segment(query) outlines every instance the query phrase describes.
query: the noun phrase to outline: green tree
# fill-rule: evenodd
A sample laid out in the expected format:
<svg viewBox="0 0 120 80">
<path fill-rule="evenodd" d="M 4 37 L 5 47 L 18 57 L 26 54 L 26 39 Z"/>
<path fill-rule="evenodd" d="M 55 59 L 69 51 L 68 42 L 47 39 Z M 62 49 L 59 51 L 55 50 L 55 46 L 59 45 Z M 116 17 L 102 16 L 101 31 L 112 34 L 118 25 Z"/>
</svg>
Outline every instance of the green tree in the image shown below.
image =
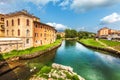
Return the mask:
<svg viewBox="0 0 120 80">
<path fill-rule="evenodd" d="M 77 31 L 73 29 L 66 29 L 65 32 L 65 37 L 68 38 L 73 38 L 77 37 Z"/>
<path fill-rule="evenodd" d="M 57 38 L 57 39 L 61 39 L 61 37 L 58 33 Z"/>
</svg>

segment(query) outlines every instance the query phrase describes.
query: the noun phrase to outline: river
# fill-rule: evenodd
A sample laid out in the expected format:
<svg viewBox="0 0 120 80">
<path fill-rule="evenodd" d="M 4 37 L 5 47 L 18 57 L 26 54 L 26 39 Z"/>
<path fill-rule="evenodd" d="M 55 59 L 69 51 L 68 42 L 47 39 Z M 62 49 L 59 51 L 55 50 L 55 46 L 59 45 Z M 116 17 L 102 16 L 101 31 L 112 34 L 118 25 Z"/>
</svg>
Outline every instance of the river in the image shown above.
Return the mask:
<svg viewBox="0 0 120 80">
<path fill-rule="evenodd" d="M 48 54 L 38 57 L 34 59 L 24 61 L 20 61 L 20 63 L 24 64 L 24 67 L 22 67 L 16 70 L 13 72 L 19 77 L 16 77 L 20 79 L 18 80 L 24 80 L 28 78 L 29 78 L 29 76 L 36 72 L 40 69 L 40 66 L 45 65 L 49 65 L 53 63 L 57 63 L 62 64 L 68 66 L 70 66 L 75 70 L 73 71 L 77 73 L 81 76 L 87 80 L 120 80 L 120 58 L 112 55 L 112 54 L 109 53 L 99 52 L 88 48 L 75 41 L 63 41 L 61 46 L 57 49 L 50 52 L 48 52 Z M 36 68 L 35 72 L 30 72 L 31 68 L 33 68 L 35 65 L 37 69 Z M 10 74 L 8 74 L 7 77 L 10 77 Z M 14 80 L 9 78 L 8 80 Z M 2 80 L 6 80 L 8 79 L 4 79 Z M 16 74 L 15 71 L 17 72 Z"/>
</svg>

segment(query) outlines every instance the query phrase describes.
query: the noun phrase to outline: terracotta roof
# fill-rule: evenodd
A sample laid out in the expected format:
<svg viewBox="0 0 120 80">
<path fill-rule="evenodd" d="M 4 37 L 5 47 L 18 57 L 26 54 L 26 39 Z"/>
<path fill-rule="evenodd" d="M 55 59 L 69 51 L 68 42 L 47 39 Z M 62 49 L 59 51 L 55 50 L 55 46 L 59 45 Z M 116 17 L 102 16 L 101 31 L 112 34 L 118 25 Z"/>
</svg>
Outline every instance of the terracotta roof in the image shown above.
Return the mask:
<svg viewBox="0 0 120 80">
<path fill-rule="evenodd" d="M 39 20 L 39 18 L 29 13 L 28 12 L 27 10 L 23 10 L 21 11 L 15 12 L 7 14 L 6 13 L 6 17 L 11 17 L 15 16 L 22 15 L 28 16 L 34 18 L 38 18 Z"/>
<path fill-rule="evenodd" d="M 53 27 L 44 23 L 39 22 L 35 21 L 33 22 L 36 23 L 44 25 L 52 28 L 57 32 L 57 30 Z"/>
</svg>

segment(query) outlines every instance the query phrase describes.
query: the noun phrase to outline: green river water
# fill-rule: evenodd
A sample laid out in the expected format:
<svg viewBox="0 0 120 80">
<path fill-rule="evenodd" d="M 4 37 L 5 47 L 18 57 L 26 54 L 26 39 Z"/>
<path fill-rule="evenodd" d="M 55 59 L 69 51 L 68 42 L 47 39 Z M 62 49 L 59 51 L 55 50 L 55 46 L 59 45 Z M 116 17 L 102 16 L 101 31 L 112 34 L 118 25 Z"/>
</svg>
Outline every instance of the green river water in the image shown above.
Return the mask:
<svg viewBox="0 0 120 80">
<path fill-rule="evenodd" d="M 73 71 L 77 73 L 81 76 L 87 80 L 120 80 L 120 58 L 112 55 L 109 53 L 99 52 L 85 47 L 79 43 L 75 41 L 63 41 L 61 46 L 57 49 L 50 52 L 48 52 L 48 54 L 38 57 L 37 58 L 25 61 L 21 61 L 21 63 L 25 63 L 23 64 L 27 65 L 17 70 L 17 73 L 14 73 L 17 75 L 19 79 L 10 79 L 10 78 L 7 80 L 26 80 L 32 74 L 30 71 L 30 67 L 43 65 L 44 64 L 49 65 L 53 63 L 58 63 L 63 65 L 70 66 L 75 70 Z M 10 77 L 10 74 L 8 74 L 7 77 Z M 8 79 L 4 79 L 2 80 L 6 80 Z M 36 71 L 37 73 L 37 70 Z"/>
</svg>

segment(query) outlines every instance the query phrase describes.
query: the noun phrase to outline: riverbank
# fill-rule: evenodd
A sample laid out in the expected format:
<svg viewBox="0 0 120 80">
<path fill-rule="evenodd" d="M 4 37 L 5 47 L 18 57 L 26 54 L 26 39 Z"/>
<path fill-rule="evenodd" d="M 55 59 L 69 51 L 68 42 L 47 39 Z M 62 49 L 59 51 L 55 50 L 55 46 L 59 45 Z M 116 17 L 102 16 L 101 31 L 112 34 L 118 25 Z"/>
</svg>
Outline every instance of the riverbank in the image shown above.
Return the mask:
<svg viewBox="0 0 120 80">
<path fill-rule="evenodd" d="M 62 38 L 65 40 L 78 40 L 77 36 L 76 38 Z"/>
<path fill-rule="evenodd" d="M 25 60 L 34 58 L 38 57 L 42 55 L 45 55 L 47 53 L 48 55 L 48 52 L 57 48 L 61 45 L 62 40 L 56 40 L 54 43 L 47 45 L 37 47 L 28 49 L 27 50 L 17 51 L 12 52 L 14 51 L 9 52 L 11 53 L 7 53 L 4 55 L 2 55 L 2 57 L 0 61 L 0 71 L 1 69 L 0 75 L 3 75 L 10 72 L 15 69 L 21 66 L 21 64 L 19 62 L 19 60 Z M 23 52 L 28 51 L 31 53 L 27 53 L 27 54 Z M 19 64 L 15 64 L 18 62 Z M 31 50 L 31 51 L 28 50 L 32 49 Z M 19 53 L 20 52 L 22 53 Z"/>
<path fill-rule="evenodd" d="M 31 78 L 29 79 L 32 80 L 86 80 L 77 74 L 78 73 L 73 72 L 73 68 L 72 68 L 68 66 L 64 66 L 59 64 L 53 63 L 51 67 L 45 66 L 42 68 L 41 69 L 38 73 Z"/>
<path fill-rule="evenodd" d="M 78 42 L 87 47 L 95 49 L 104 51 L 109 52 L 114 54 L 118 54 L 116 55 L 120 56 L 120 51 L 113 48 L 109 46 L 105 43 L 102 43 L 100 39 L 100 41 L 97 41 L 93 39 L 82 39 L 78 41 Z M 116 42 L 115 43 L 113 42 L 110 43 L 115 44 Z M 109 42 L 108 44 L 110 44 Z M 119 44 L 118 43 L 118 45 L 119 45 Z M 107 46 L 106 47 L 106 45 L 107 45 Z"/>
<path fill-rule="evenodd" d="M 1 61 L 4 60 L 9 59 L 13 60 L 17 60 L 21 59 L 21 60 L 33 58 L 38 56 L 44 53 L 56 48 L 60 46 L 62 41 L 63 40 L 56 40 L 54 43 L 50 44 L 37 47 L 33 47 L 23 50 L 17 50 L 19 51 L 15 50 L 11 51 L 12 52 L 0 54 L 1 55 L 0 59 Z"/>
</svg>

